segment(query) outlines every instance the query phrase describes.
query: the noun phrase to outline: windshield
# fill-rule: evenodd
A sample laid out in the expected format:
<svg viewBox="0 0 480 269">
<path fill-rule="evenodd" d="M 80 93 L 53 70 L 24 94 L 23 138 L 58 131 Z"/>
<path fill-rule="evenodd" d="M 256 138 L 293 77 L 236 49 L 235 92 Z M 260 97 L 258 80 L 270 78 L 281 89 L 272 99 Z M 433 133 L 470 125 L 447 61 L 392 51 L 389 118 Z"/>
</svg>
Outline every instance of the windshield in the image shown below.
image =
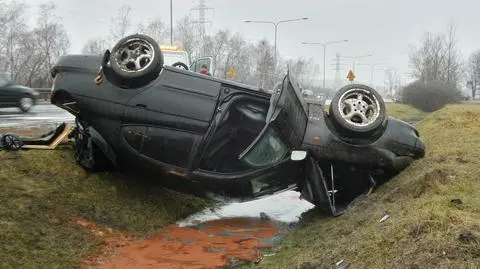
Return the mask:
<svg viewBox="0 0 480 269">
<path fill-rule="evenodd" d="M 288 153 L 289 149 L 288 145 L 283 141 L 279 133 L 275 131 L 272 127 L 268 127 L 264 133 L 258 141 L 253 147 L 244 157 L 244 161 L 250 165 L 256 167 L 260 167 L 269 165 L 277 162 L 284 158 L 287 153 Z"/>
<path fill-rule="evenodd" d="M 181 62 L 189 66 L 187 54 L 185 52 L 167 51 L 162 51 L 162 52 L 164 56 L 164 65 L 173 65 L 174 63 Z"/>
</svg>

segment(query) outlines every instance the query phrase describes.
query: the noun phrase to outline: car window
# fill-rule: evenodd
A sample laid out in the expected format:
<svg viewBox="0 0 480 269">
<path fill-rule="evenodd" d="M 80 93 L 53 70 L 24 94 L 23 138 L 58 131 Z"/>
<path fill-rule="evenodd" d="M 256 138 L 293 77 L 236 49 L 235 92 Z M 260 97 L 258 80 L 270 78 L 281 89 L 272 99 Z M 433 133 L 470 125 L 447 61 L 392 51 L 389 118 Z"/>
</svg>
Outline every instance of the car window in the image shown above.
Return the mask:
<svg viewBox="0 0 480 269">
<path fill-rule="evenodd" d="M 289 152 L 289 148 L 287 144 L 276 130 L 270 126 L 269 126 L 260 138 L 248 152 L 244 155 L 243 160 L 251 166 L 258 167 L 267 166 L 275 163 L 283 159 L 288 152 Z"/>
</svg>

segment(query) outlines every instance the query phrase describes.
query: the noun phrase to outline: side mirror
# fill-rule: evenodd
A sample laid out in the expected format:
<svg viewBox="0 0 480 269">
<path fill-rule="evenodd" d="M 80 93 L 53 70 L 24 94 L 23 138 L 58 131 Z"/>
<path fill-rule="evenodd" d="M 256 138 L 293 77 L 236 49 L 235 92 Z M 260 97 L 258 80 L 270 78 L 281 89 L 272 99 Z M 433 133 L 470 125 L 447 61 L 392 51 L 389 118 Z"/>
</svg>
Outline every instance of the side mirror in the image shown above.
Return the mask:
<svg viewBox="0 0 480 269">
<path fill-rule="evenodd" d="M 302 150 L 293 150 L 291 154 L 291 160 L 294 161 L 301 161 L 305 159 L 307 155 L 307 152 Z"/>
</svg>

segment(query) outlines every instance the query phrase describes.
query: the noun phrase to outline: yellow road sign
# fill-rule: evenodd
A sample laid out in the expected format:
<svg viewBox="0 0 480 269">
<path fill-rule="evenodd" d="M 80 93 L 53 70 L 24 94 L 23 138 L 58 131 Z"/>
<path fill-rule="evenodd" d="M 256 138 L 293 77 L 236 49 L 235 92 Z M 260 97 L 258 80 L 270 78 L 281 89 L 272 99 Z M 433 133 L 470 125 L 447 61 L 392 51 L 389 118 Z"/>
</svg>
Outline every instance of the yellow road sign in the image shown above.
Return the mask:
<svg viewBox="0 0 480 269">
<path fill-rule="evenodd" d="M 355 79 L 355 75 L 352 70 L 350 70 L 347 76 L 347 78 L 349 81 L 353 81 Z"/>
<path fill-rule="evenodd" d="M 228 78 L 232 79 L 232 78 L 236 77 L 237 74 L 235 69 L 232 67 L 231 67 L 227 73 Z"/>
</svg>

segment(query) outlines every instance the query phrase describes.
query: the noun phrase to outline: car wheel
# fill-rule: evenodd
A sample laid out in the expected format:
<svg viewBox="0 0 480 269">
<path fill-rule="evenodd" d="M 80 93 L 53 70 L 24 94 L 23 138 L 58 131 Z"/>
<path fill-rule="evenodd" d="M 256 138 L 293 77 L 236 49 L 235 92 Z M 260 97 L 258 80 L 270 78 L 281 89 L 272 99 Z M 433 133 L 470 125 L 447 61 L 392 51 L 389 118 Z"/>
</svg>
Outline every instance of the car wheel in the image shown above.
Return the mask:
<svg viewBox="0 0 480 269">
<path fill-rule="evenodd" d="M 28 112 L 33 107 L 34 103 L 34 99 L 28 96 L 24 96 L 26 97 L 22 97 L 19 101 L 19 107 L 22 112 Z"/>
<path fill-rule="evenodd" d="M 189 69 L 186 64 L 185 64 L 181 62 L 177 62 L 172 65 L 172 66 L 180 69 L 189 70 Z"/>
<path fill-rule="evenodd" d="M 113 48 L 109 57 L 110 66 L 114 74 L 129 84 L 135 83 L 147 84 L 158 76 L 163 66 L 164 60 L 163 55 L 157 42 L 149 36 L 140 34 L 134 34 L 121 39 Z"/>
<path fill-rule="evenodd" d="M 339 132 L 355 135 L 365 135 L 370 134 L 383 125 L 387 117 L 385 104 L 382 98 L 377 91 L 365 85 L 357 84 L 350 84 L 340 89 L 333 98 L 329 110 L 329 117 Z"/>
<path fill-rule="evenodd" d="M 16 135 L 10 134 L 6 134 L 2 136 L 0 136 L 0 150 L 2 149 L 15 151 L 21 149 L 22 145 L 23 147 L 23 141 Z"/>
</svg>

